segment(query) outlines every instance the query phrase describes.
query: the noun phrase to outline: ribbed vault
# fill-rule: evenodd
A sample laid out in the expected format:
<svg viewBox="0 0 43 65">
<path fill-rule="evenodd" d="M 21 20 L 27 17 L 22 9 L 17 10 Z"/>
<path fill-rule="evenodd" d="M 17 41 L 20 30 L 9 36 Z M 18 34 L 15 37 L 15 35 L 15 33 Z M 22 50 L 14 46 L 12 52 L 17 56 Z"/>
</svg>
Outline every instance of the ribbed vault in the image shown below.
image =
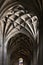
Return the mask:
<svg viewBox="0 0 43 65">
<path fill-rule="evenodd" d="M 6 39 L 10 37 L 10 38 L 17 32 L 24 28 L 24 30 L 26 30 L 29 34 L 30 36 L 31 34 L 31 38 L 32 36 L 35 40 L 36 39 L 37 33 L 37 25 L 38 21 L 37 23 L 38 19 L 37 16 L 29 14 L 30 13 L 26 10 L 25 9 L 22 5 L 15 3 L 18 4 L 14 6 L 14 3 L 11 8 L 10 6 L 9 8 L 3 15 L 2 19 L 1 19 L 3 26 L 3 34 Z"/>
</svg>

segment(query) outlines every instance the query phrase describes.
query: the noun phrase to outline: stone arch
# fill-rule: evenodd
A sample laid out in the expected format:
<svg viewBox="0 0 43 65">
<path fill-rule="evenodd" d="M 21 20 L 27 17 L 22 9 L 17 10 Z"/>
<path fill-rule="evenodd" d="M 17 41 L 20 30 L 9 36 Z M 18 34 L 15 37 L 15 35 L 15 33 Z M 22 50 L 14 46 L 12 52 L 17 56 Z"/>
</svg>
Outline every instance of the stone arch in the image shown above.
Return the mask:
<svg viewBox="0 0 43 65">
<path fill-rule="evenodd" d="M 23 58 L 26 63 L 30 63 L 33 56 L 32 57 L 33 53 L 33 46 L 34 42 L 30 39 L 29 38 L 29 37 L 22 33 L 19 33 L 17 34 L 9 40 L 7 47 L 7 51 L 8 57 L 11 59 L 7 60 L 11 63 L 10 65 L 13 65 L 14 62 L 17 62 L 14 60 L 18 60 L 21 56 Z M 12 46 L 13 46 L 13 47 L 12 48 Z M 27 60 L 27 61 L 26 62 L 26 60 Z"/>
</svg>

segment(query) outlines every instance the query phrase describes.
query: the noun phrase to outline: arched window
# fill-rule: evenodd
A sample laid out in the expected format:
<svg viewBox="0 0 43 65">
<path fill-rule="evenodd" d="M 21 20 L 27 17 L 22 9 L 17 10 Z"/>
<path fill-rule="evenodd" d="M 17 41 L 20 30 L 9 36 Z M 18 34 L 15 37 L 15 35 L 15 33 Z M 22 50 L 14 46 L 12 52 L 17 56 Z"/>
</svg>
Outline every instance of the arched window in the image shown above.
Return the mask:
<svg viewBox="0 0 43 65">
<path fill-rule="evenodd" d="M 23 58 L 19 58 L 19 65 L 23 65 Z"/>
</svg>

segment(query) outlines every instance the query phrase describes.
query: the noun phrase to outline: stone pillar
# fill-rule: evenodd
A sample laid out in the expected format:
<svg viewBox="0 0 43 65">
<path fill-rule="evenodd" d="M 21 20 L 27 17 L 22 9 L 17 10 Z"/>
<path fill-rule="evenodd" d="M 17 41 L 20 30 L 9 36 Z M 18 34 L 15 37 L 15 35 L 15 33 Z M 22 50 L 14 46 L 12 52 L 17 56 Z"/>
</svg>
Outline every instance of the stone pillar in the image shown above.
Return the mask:
<svg viewBox="0 0 43 65">
<path fill-rule="evenodd" d="M 0 25 L 0 65 L 2 65 L 2 31 L 1 22 Z"/>
</svg>

